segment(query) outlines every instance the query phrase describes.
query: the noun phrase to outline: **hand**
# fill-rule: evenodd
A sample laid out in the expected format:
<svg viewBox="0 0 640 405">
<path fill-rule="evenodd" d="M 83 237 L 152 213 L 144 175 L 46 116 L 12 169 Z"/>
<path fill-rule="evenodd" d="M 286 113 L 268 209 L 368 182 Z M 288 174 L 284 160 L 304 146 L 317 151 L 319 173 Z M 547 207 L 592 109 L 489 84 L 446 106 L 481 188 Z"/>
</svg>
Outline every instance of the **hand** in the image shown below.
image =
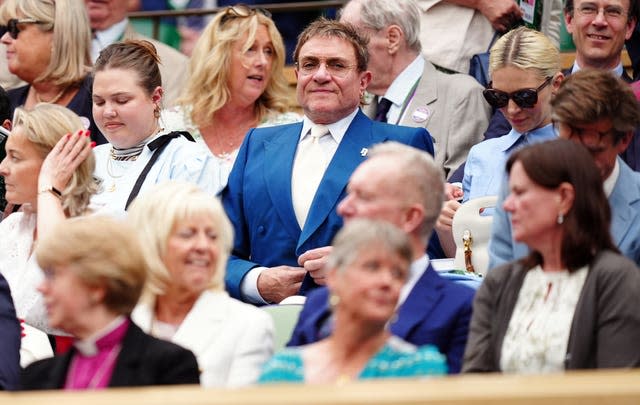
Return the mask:
<svg viewBox="0 0 640 405">
<path fill-rule="evenodd" d="M 445 196 L 446 200 L 458 200 L 462 199 L 464 194 L 462 188 L 456 184 L 461 184 L 459 183 L 453 184 L 449 183 L 445 183 Z"/>
<path fill-rule="evenodd" d="M 296 294 L 299 290 L 306 272 L 303 268 L 287 266 L 278 266 L 263 270 L 258 277 L 257 284 L 258 291 L 264 300 L 270 303 L 277 303 L 290 296 Z"/>
<path fill-rule="evenodd" d="M 326 278 L 327 272 L 326 265 L 328 257 L 332 250 L 332 245 L 309 250 L 302 254 L 298 259 L 298 264 L 306 270 L 318 285 L 326 285 Z"/>
<path fill-rule="evenodd" d="M 63 136 L 48 154 L 41 167 L 38 183 L 39 187 L 52 186 L 61 191 L 65 189 L 73 173 L 84 160 L 92 153 L 92 148 L 96 145 L 90 139 L 88 130 L 78 130 L 76 133 Z"/>
<path fill-rule="evenodd" d="M 489 20 L 493 27 L 493 28 L 499 32 L 504 32 L 511 28 L 517 21 L 521 19 L 523 14 L 521 9 L 514 0 L 479 0 L 477 9 Z"/>
<path fill-rule="evenodd" d="M 26 336 L 26 333 L 24 331 L 24 323 L 25 323 L 24 319 L 18 318 L 21 330 L 21 338 Z"/>
<path fill-rule="evenodd" d="M 458 201 L 454 200 L 450 200 L 445 202 L 442 208 L 439 216 L 436 222 L 436 229 L 441 232 L 451 232 L 452 226 L 453 218 L 456 212 L 461 205 Z"/>
</svg>

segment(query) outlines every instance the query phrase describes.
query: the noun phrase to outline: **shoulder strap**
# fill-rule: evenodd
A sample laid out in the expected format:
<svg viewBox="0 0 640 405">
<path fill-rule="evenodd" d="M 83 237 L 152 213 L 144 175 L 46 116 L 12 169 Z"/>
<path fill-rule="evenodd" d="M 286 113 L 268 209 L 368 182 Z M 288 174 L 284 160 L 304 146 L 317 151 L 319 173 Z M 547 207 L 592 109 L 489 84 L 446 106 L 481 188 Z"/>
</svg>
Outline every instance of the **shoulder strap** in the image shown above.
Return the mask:
<svg viewBox="0 0 640 405">
<path fill-rule="evenodd" d="M 152 167 L 168 144 L 175 138 L 182 136 L 192 142 L 196 142 L 189 132 L 183 131 L 174 131 L 172 132 L 161 136 L 152 141 L 147 146 L 154 152 L 150 159 L 140 174 L 129 196 L 125 206 L 126 211 L 131 203 L 139 193 L 140 189 Z"/>
</svg>

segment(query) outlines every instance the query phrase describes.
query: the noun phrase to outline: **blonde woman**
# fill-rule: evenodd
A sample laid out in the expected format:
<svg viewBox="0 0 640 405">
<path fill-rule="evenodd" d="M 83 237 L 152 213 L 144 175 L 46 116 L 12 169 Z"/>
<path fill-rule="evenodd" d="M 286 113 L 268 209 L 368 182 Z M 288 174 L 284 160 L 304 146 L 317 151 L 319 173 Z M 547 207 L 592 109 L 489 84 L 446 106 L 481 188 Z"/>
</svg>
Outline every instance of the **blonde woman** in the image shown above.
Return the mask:
<svg viewBox="0 0 640 405">
<path fill-rule="evenodd" d="M 181 130 L 186 129 L 209 147 L 221 169 L 220 183 L 225 185 L 238 150 L 248 130 L 253 127 L 276 125 L 298 121 L 301 117 L 294 113 L 287 113 L 286 86 L 284 71 L 285 50 L 281 36 L 270 17 L 262 10 L 237 5 L 224 8 L 206 27 L 195 46 L 190 63 L 190 78 L 187 88 L 178 102 L 179 108 L 164 112 L 165 125 L 173 129 Z"/>
<path fill-rule="evenodd" d="M 6 144 L 7 157 L 0 164 L 0 175 L 5 177 L 7 202 L 21 206 L 20 211 L 10 215 L 0 223 L 0 271 L 9 282 L 18 317 L 23 318 L 27 324 L 49 333 L 53 332 L 47 321 L 44 304 L 41 296 L 35 289 L 42 279 L 42 273 L 33 256 L 33 251 L 36 240 L 65 218 L 82 215 L 87 212 L 90 198 L 96 188 L 92 175 L 95 163 L 91 150 L 92 144 L 80 118 L 67 108 L 51 104 L 38 104 L 31 110 L 17 108 L 13 120 L 13 128 Z"/>
<path fill-rule="evenodd" d="M 250 384 L 258 378 L 261 367 L 273 353 L 273 325 L 270 317 L 264 312 L 252 306 L 230 298 L 224 290 L 224 278 L 227 259 L 231 249 L 233 238 L 232 228 L 219 201 L 189 183 L 165 182 L 134 201 L 129 212 L 129 218 L 139 232 L 149 273 L 146 289 L 140 302 L 133 312 L 132 318 L 143 330 L 154 336 L 176 343 L 193 351 L 197 358 L 201 372 L 201 384 L 206 387 L 234 387 Z"/>
<path fill-rule="evenodd" d="M 28 84 L 8 91 L 13 110 L 18 106 L 33 107 L 36 103 L 44 102 L 65 106 L 80 116 L 86 128 L 90 130 L 92 139 L 99 144 L 107 142 L 94 123 L 91 112 L 91 60 L 90 55 L 91 33 L 84 0 L 57 1 L 53 0 L 4 0 L 0 9 L 0 24 L 7 26 L 7 31 L 0 39 L 7 49 L 7 62 L 9 71 Z"/>
</svg>

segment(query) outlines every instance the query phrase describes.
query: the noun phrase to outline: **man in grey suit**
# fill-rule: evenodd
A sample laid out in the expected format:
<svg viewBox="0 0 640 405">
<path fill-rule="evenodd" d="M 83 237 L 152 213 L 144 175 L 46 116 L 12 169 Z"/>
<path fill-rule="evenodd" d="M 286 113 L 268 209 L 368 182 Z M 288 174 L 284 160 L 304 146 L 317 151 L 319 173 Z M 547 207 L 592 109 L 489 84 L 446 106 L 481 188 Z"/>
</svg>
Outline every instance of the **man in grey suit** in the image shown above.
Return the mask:
<svg viewBox="0 0 640 405">
<path fill-rule="evenodd" d="M 603 179 L 603 186 L 611 208 L 611 223 L 610 228 L 612 237 L 622 254 L 640 265 L 640 173 L 632 171 L 618 155 L 626 149 L 631 141 L 634 129 L 640 124 L 640 108 L 633 92 L 625 82 L 609 71 L 592 69 L 574 73 L 564 80 L 559 90 L 551 102 L 553 110 L 552 115 L 559 137 L 582 143 L 591 153 Z M 528 254 L 528 247 L 513 240 L 510 219 L 501 205 L 509 191 L 504 183 L 495 211 L 491 238 L 489 248 L 490 260 L 489 267 L 492 268 L 509 261 L 518 259 Z"/>
<path fill-rule="evenodd" d="M 149 41 L 154 45 L 160 58 L 160 70 L 164 92 L 163 102 L 165 107 L 173 106 L 188 78 L 188 58 L 180 52 L 161 42 L 137 33 L 129 22 L 127 15 L 127 2 L 122 0 L 85 0 L 92 29 L 94 33 L 94 38 L 92 42 L 92 60 L 96 60 L 101 50 L 115 42 L 127 39 L 140 39 Z"/>
<path fill-rule="evenodd" d="M 372 79 L 366 91 L 378 97 L 364 110 L 367 115 L 379 121 L 408 126 L 426 128 L 434 138 L 435 160 L 446 176 L 464 161 L 471 146 L 480 141 L 489 121 L 491 110 L 482 95 L 482 88 L 471 76 L 459 74 L 449 75 L 436 70 L 434 66 L 421 55 L 420 32 L 420 10 L 415 0 L 351 0 L 342 11 L 340 20 L 355 25 L 361 34 L 370 36 L 368 48 L 370 56 L 369 69 L 372 73 Z"/>
</svg>

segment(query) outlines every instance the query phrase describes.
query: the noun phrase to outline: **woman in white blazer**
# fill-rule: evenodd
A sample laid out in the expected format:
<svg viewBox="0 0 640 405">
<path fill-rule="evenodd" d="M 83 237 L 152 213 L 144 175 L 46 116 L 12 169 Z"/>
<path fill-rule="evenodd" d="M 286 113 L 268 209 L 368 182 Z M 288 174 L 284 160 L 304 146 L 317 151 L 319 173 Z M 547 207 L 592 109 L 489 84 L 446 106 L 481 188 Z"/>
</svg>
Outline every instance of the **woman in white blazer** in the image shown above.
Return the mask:
<svg viewBox="0 0 640 405">
<path fill-rule="evenodd" d="M 138 197 L 130 207 L 129 218 L 139 233 L 150 274 L 145 291 L 139 303 L 132 313 L 132 319 L 145 331 L 156 337 L 169 340 L 193 351 L 197 358 L 201 372 L 200 380 L 203 387 L 236 387 L 250 384 L 257 380 L 262 366 L 273 354 L 274 326 L 268 314 L 254 307 L 229 297 L 224 290 L 224 273 L 233 238 L 232 228 L 218 199 L 200 190 L 197 186 L 185 183 L 167 182 Z"/>
</svg>

